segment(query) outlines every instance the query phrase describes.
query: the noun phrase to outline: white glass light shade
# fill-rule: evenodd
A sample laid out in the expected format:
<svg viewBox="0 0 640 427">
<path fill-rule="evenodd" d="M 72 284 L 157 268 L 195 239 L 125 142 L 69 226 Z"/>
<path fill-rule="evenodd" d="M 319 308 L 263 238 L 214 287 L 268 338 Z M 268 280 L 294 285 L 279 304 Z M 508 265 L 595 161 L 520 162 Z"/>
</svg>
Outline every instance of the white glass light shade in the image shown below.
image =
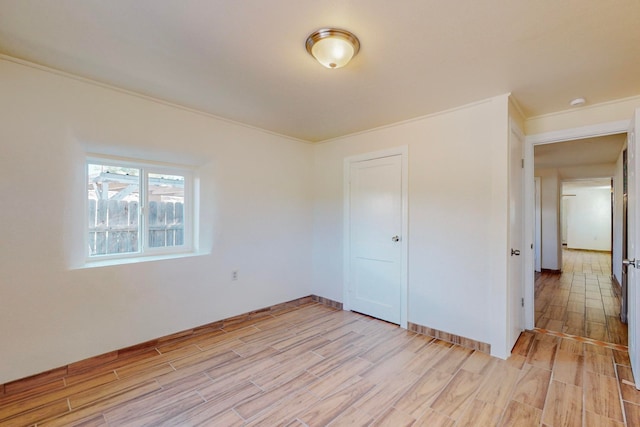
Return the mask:
<svg viewBox="0 0 640 427">
<path fill-rule="evenodd" d="M 317 41 L 312 48 L 312 55 L 324 66 L 328 68 L 340 68 L 347 64 L 353 56 L 354 52 L 353 46 L 344 39 L 336 38 L 327 38 Z"/>
<path fill-rule="evenodd" d="M 307 51 L 323 65 L 328 68 L 340 68 L 344 66 L 358 53 L 360 45 L 358 39 L 348 31 L 336 29 L 323 29 L 317 31 L 308 37 L 306 44 Z"/>
</svg>

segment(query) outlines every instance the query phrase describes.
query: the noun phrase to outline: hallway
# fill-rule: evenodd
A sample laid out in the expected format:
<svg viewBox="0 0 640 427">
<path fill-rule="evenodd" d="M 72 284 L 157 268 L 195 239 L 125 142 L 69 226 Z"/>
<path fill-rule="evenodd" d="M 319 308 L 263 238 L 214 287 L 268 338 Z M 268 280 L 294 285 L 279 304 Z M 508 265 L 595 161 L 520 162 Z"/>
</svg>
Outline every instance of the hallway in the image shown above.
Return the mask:
<svg viewBox="0 0 640 427">
<path fill-rule="evenodd" d="M 535 288 L 535 327 L 626 346 L 628 341 L 627 326 L 619 320 L 620 308 L 620 300 L 616 293 L 611 277 L 611 253 L 567 249 L 563 249 L 563 264 L 562 273 L 536 273 Z"/>
</svg>

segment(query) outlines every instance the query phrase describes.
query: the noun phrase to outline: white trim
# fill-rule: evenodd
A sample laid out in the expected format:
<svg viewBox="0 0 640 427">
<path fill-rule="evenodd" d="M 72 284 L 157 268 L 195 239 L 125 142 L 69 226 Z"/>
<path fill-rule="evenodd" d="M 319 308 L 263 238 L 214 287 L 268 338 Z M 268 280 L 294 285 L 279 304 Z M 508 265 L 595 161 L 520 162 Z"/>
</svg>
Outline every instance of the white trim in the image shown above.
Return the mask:
<svg viewBox="0 0 640 427">
<path fill-rule="evenodd" d="M 343 247 L 343 310 L 351 310 L 349 286 L 350 272 L 350 202 L 350 171 L 352 163 L 399 155 L 401 156 L 402 179 L 402 225 L 401 252 L 401 283 L 400 326 L 406 330 L 408 323 L 408 210 L 408 146 L 404 145 L 390 149 L 357 155 L 345 158 L 343 168 Z"/>
<path fill-rule="evenodd" d="M 584 106 L 578 109 L 582 112 L 602 108 L 603 106 L 614 105 L 626 102 L 630 102 L 635 103 L 636 101 L 640 101 L 640 95 L 636 95 L 628 97 L 615 99 L 607 101 L 596 103 Z M 571 115 L 576 113 L 576 107 L 572 107 L 567 109 L 559 111 L 556 111 L 536 116 L 526 117 L 528 122 L 542 119 L 550 117 L 557 117 L 563 115 Z"/>
<path fill-rule="evenodd" d="M 105 89 L 111 90 L 156 103 L 182 110 L 187 112 L 214 119 L 267 134 L 283 138 L 292 141 L 308 144 L 314 144 L 314 141 L 306 140 L 265 129 L 249 124 L 230 119 L 180 104 L 140 93 L 132 90 L 126 89 L 93 79 L 77 75 L 57 69 L 0 53 L 0 59 L 9 62 L 35 69 L 53 74 Z"/>
<path fill-rule="evenodd" d="M 525 138 L 524 155 L 525 201 L 525 238 L 534 243 L 534 199 L 535 195 L 534 178 L 534 146 L 538 145 L 603 136 L 623 133 L 627 133 L 631 120 L 620 120 L 622 121 L 609 122 L 586 126 L 530 135 Z M 533 251 L 525 251 L 525 329 L 533 329 L 535 322 L 535 313 L 534 309 L 535 299 L 535 281 Z"/>
<path fill-rule="evenodd" d="M 629 127 L 629 120 L 620 120 L 622 121 L 611 122 L 569 129 L 565 129 L 543 133 L 530 135 L 525 138 L 525 142 L 535 145 L 544 144 L 589 138 L 624 133 L 626 133 Z"/>
</svg>

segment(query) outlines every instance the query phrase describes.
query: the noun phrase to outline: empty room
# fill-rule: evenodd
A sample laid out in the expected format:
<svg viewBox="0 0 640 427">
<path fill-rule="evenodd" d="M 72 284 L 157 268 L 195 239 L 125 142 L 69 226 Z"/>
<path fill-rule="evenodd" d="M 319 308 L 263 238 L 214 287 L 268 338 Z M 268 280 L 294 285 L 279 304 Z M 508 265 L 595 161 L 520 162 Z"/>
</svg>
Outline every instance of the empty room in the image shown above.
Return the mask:
<svg viewBox="0 0 640 427">
<path fill-rule="evenodd" d="M 434 1 L 166 0 L 0 0 L 0 426 L 640 426 L 640 175 L 640 4 L 635 0 L 439 2 Z M 594 183 L 602 209 L 576 208 L 587 182 Z"/>
</svg>

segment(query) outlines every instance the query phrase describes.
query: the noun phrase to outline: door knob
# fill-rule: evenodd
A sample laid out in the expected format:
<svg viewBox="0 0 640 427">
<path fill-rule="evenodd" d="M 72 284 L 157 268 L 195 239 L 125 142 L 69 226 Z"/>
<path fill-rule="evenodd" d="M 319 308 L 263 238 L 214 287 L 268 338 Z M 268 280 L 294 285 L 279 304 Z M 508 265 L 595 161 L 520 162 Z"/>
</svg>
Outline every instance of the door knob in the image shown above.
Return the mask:
<svg viewBox="0 0 640 427">
<path fill-rule="evenodd" d="M 637 268 L 636 264 L 636 260 L 635 259 L 629 260 L 630 259 L 625 259 L 622 261 L 623 265 L 631 265 L 635 268 Z"/>
<path fill-rule="evenodd" d="M 512 247 L 511 252 L 511 256 L 515 256 L 513 255 L 519 256 L 520 254 L 520 250 L 514 250 Z"/>
<path fill-rule="evenodd" d="M 396 235 L 397 236 L 393 236 L 392 239 L 393 242 L 397 242 L 400 241 L 400 237 Z"/>
</svg>

